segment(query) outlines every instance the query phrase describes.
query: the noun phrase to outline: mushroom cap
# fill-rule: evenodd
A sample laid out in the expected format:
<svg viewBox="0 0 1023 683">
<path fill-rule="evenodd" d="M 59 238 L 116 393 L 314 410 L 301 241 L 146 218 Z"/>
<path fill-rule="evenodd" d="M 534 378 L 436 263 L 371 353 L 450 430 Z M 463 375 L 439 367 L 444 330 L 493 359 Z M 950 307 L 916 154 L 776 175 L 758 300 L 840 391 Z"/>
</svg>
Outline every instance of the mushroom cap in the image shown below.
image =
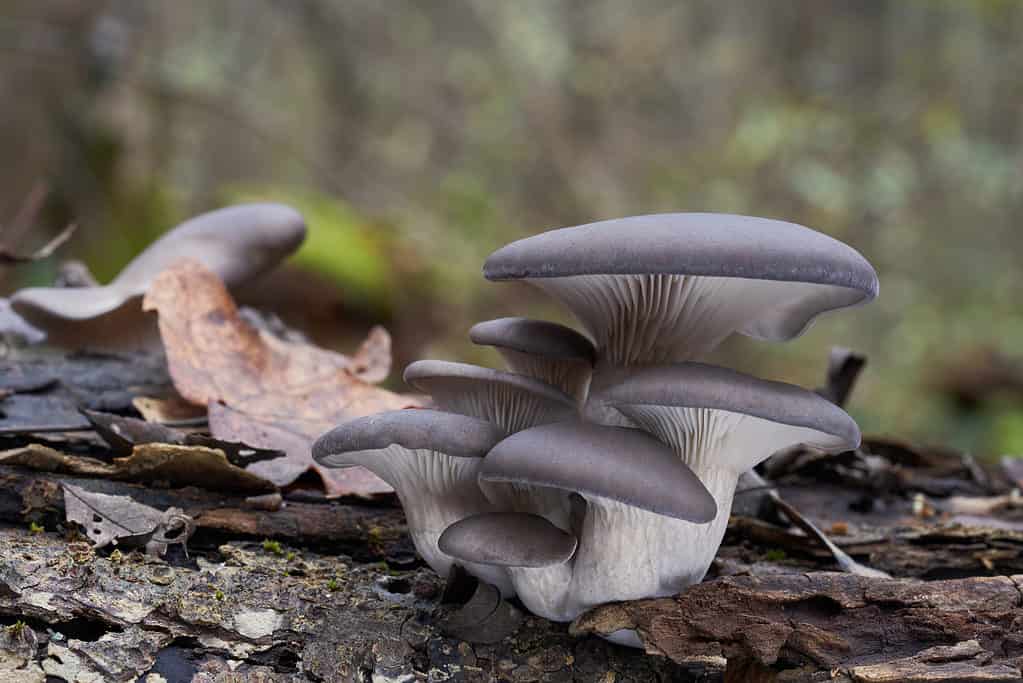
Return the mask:
<svg viewBox="0 0 1023 683">
<path fill-rule="evenodd" d="M 571 407 L 575 404 L 569 396 L 555 387 L 539 380 L 518 374 L 464 363 L 436 360 L 420 360 L 407 365 L 403 377 L 405 382 L 418 390 L 431 394 L 439 388 L 452 388 L 466 382 L 495 384 L 521 390 Z"/>
<path fill-rule="evenodd" d="M 589 499 L 595 497 L 608 499 L 658 514 L 699 523 L 709 522 L 716 516 L 716 504 L 711 494 L 692 471 L 665 445 L 653 437 L 639 430 L 574 421 L 547 424 L 512 434 L 494 447 L 484 460 L 480 473 L 480 480 L 524 484 L 574 491 Z"/>
<path fill-rule="evenodd" d="M 156 276 L 175 262 L 192 257 L 213 270 L 230 287 L 240 285 L 267 271 L 296 249 L 304 239 L 306 229 L 302 214 L 283 204 L 256 203 L 236 205 L 202 214 L 186 221 L 166 233 L 130 262 L 108 286 L 68 288 L 45 287 L 22 289 L 11 297 L 12 306 L 21 315 L 45 330 L 61 321 L 88 320 L 116 312 L 120 307 L 128 307 L 141 318 L 140 299 Z"/>
<path fill-rule="evenodd" d="M 701 213 L 666 213 L 622 218 L 553 230 L 513 242 L 491 254 L 484 264 L 484 276 L 490 280 L 503 280 L 601 274 L 679 274 L 789 281 L 834 285 L 861 291 L 863 300 L 876 297 L 878 290 L 878 278 L 872 266 L 854 249 L 839 241 L 801 225 L 770 219 L 727 214 Z"/>
<path fill-rule="evenodd" d="M 463 561 L 489 565 L 516 567 L 537 568 L 560 564 L 568 561 L 574 554 L 577 544 L 575 536 L 560 529 L 542 517 L 534 514 L 513 512 L 496 512 L 479 514 L 463 519 L 448 527 L 439 538 L 438 546 L 442 552 Z"/>
<path fill-rule="evenodd" d="M 505 436 L 505 432 L 495 424 L 467 416 L 426 409 L 400 409 L 357 418 L 341 425 L 319 437 L 312 447 L 312 456 L 317 463 L 326 467 L 344 467 L 357 464 L 346 458 L 346 454 L 384 449 L 394 445 L 410 450 L 430 450 L 454 457 L 481 458 Z"/>
<path fill-rule="evenodd" d="M 554 322 L 518 317 L 507 317 L 477 323 L 469 331 L 470 338 L 475 344 L 492 346 L 557 360 L 576 360 L 594 364 L 596 351 L 592 343 L 586 336 L 571 328 Z"/>
<path fill-rule="evenodd" d="M 421 360 L 408 365 L 404 374 L 405 381 L 419 391 L 430 394 L 437 405 L 443 410 L 467 415 L 497 423 L 510 433 L 539 424 L 571 418 L 575 415 L 577 408 L 572 398 L 557 388 L 542 381 L 523 375 L 468 364 L 433 360 Z"/>
<path fill-rule="evenodd" d="M 841 439 L 844 447 L 853 449 L 860 444 L 860 432 L 856 423 L 844 410 L 816 393 L 795 385 L 759 378 L 722 367 L 694 362 L 686 362 L 671 365 L 635 367 L 629 370 L 619 369 L 605 376 L 606 382 L 591 398 L 594 403 L 620 407 L 636 405 L 713 409 L 748 415 L 781 424 L 810 429 Z"/>
</svg>

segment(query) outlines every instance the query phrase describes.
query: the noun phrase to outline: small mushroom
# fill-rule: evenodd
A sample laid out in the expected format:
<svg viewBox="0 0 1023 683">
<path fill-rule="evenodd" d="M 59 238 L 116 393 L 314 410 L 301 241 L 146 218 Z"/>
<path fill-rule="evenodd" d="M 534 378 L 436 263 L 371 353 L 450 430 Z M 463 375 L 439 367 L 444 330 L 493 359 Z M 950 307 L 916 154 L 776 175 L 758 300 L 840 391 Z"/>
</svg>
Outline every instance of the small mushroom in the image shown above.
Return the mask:
<svg viewBox="0 0 1023 683">
<path fill-rule="evenodd" d="M 778 450 L 805 443 L 830 453 L 857 447 L 861 436 L 855 421 L 838 406 L 811 391 L 792 385 L 758 378 L 721 367 L 692 362 L 671 365 L 621 369 L 610 375 L 608 387 L 590 398 L 595 403 L 617 409 L 639 427 L 671 447 L 679 459 L 690 467 L 712 494 L 719 512 L 711 524 L 697 525 L 668 518 L 649 529 L 647 540 L 661 551 L 650 561 L 657 565 L 661 586 L 648 597 L 672 594 L 701 580 L 712 562 L 725 532 L 738 477 Z M 684 548 L 685 552 L 670 552 L 671 547 Z"/>
<path fill-rule="evenodd" d="M 497 425 L 467 416 L 424 409 L 406 409 L 381 413 L 356 419 L 341 425 L 320 437 L 312 447 L 313 459 L 324 467 L 362 466 L 377 475 L 394 489 L 404 509 L 410 535 L 417 550 L 427 564 L 443 577 L 452 567 L 452 558 L 438 549 L 438 538 L 447 527 L 464 517 L 494 510 L 480 490 L 476 477 L 484 455 L 506 435 Z M 513 595 L 513 589 L 505 571 L 488 565 L 470 563 L 465 568 L 479 578 L 499 588 L 504 595 Z"/>
<path fill-rule="evenodd" d="M 657 520 L 669 518 L 686 520 L 698 524 L 714 520 L 717 510 L 712 496 L 694 474 L 665 444 L 639 430 L 574 421 L 547 424 L 513 434 L 492 448 L 480 470 L 480 480 L 558 489 L 579 494 L 587 503 L 575 530 L 580 544 L 570 562 L 541 568 L 508 569 L 519 598 L 533 613 L 557 621 L 569 621 L 590 607 L 610 601 L 649 597 L 662 587 L 651 558 L 674 550 L 689 552 L 685 540 L 661 547 L 648 547 L 652 526 Z M 477 561 L 474 554 L 459 559 Z"/>
<path fill-rule="evenodd" d="M 572 398 L 557 388 L 539 380 L 521 375 L 463 363 L 434 360 L 419 360 L 408 365 L 404 373 L 404 381 L 418 390 L 429 394 L 441 409 L 490 421 L 511 432 L 559 420 L 569 419 L 576 414 L 577 408 Z"/>
<path fill-rule="evenodd" d="M 560 390 L 539 380 L 521 375 L 468 364 L 422 359 L 407 366 L 404 375 L 405 381 L 418 390 L 430 394 L 440 409 L 493 422 L 511 433 L 539 425 L 574 418 L 578 412 L 575 402 Z M 480 482 L 480 486 L 487 498 L 499 509 L 539 514 L 561 528 L 568 529 L 572 505 L 567 494 L 559 490 L 518 485 Z"/>
<path fill-rule="evenodd" d="M 573 312 L 593 338 L 598 350 L 598 367 L 661 363 L 695 359 L 709 352 L 734 331 L 766 340 L 787 340 L 800 334 L 823 312 L 868 301 L 878 294 L 878 277 L 868 262 L 854 249 L 830 237 L 799 225 L 775 220 L 723 214 L 679 213 L 631 217 L 554 230 L 516 241 L 492 253 L 483 267 L 487 280 L 527 280 L 564 304 Z"/>
<path fill-rule="evenodd" d="M 502 567 L 515 582 L 529 588 L 529 597 L 518 596 L 532 612 L 540 615 L 559 613 L 571 583 L 572 567 L 570 561 L 577 548 L 577 541 L 574 535 L 557 527 L 541 516 L 515 512 L 494 512 L 475 515 L 456 522 L 442 533 L 438 542 L 441 551 L 462 561 Z"/>
<path fill-rule="evenodd" d="M 305 225 L 301 215 L 289 207 L 278 204 L 243 204 L 205 213 L 181 224 L 157 240 L 126 266 L 112 282 L 105 286 L 66 288 L 28 288 L 16 292 L 10 300 L 14 310 L 32 325 L 46 333 L 48 343 L 55 346 L 120 350 L 148 347 L 159 340 L 155 320 L 141 311 L 141 300 L 153 279 L 163 270 L 182 259 L 195 259 L 211 269 L 231 288 L 237 288 L 264 274 L 297 249 L 304 239 Z"/>
<path fill-rule="evenodd" d="M 553 322 L 517 317 L 508 317 L 478 323 L 470 329 L 469 335 L 474 344 L 494 346 L 501 354 L 511 371 L 537 378 L 560 389 L 580 401 L 585 398 L 596 355 L 595 348 L 590 340 L 575 330 Z"/>
</svg>

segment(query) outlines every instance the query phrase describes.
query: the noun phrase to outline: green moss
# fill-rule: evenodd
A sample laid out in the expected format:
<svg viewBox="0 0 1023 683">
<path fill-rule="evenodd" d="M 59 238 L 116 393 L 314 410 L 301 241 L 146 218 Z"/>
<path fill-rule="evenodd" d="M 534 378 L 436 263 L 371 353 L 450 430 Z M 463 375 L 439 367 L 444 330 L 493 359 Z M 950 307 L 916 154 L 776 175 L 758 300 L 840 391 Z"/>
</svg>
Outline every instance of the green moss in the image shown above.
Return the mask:
<svg viewBox="0 0 1023 683">
<path fill-rule="evenodd" d="M 275 540 L 265 539 L 262 544 L 262 547 L 264 551 L 274 554 L 278 556 L 283 556 L 284 552 L 280 543 Z"/>
<path fill-rule="evenodd" d="M 234 188 L 227 191 L 225 197 L 232 203 L 247 201 L 278 201 L 294 207 L 304 216 L 307 226 L 307 238 L 293 259 L 294 263 L 330 278 L 342 286 L 347 304 L 362 307 L 368 310 L 390 310 L 395 284 L 391 278 L 392 266 L 388 253 L 391 241 L 391 233 L 387 226 L 368 220 L 342 200 L 310 191 L 301 191 L 278 188 Z"/>
<path fill-rule="evenodd" d="M 765 554 L 765 560 L 772 562 L 779 562 L 784 560 L 788 557 L 785 551 L 780 549 L 770 549 Z"/>
</svg>

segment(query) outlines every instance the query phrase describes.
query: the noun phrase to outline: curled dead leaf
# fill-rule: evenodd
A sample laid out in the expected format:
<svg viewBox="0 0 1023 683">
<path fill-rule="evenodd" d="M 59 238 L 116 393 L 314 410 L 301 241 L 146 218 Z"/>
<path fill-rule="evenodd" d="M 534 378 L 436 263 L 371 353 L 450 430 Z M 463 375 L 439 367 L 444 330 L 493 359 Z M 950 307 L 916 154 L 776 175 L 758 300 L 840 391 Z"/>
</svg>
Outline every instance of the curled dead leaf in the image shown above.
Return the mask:
<svg viewBox="0 0 1023 683">
<path fill-rule="evenodd" d="M 172 379 L 181 396 L 198 405 L 210 405 L 210 431 L 218 438 L 240 440 L 259 447 L 284 449 L 288 457 L 251 466 L 279 486 L 287 485 L 311 468 L 319 474 L 329 495 L 369 495 L 390 489 L 370 474 L 323 469 L 311 461 L 311 441 L 340 422 L 379 411 L 418 406 L 417 400 L 374 387 L 359 376 L 378 377 L 385 365 L 380 358 L 386 340 L 377 332 L 357 360 L 307 344 L 279 340 L 248 325 L 239 316 L 237 306 L 218 277 L 196 261 L 182 261 L 161 273 L 153 282 L 144 300 L 145 311 L 156 311 Z"/>
</svg>

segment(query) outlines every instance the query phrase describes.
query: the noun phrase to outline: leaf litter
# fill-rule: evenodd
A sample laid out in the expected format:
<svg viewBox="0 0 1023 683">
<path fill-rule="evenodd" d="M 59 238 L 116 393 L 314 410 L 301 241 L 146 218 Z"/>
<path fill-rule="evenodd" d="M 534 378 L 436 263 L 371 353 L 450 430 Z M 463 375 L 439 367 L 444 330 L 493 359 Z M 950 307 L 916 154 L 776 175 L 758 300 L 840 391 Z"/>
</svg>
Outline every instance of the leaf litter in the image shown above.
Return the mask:
<svg viewBox="0 0 1023 683">
<path fill-rule="evenodd" d="M 248 469 L 282 487 L 291 484 L 310 469 L 318 474 L 329 496 L 353 495 L 370 496 L 392 490 L 364 468 L 323 469 L 311 460 L 311 444 L 319 435 L 343 421 L 386 410 L 421 407 L 419 399 L 394 393 L 370 383 L 385 378 L 390 366 L 390 338 L 382 328 L 375 329 L 353 358 L 305 343 L 281 340 L 246 323 L 223 283 L 215 274 L 194 260 L 183 260 L 160 274 L 152 284 L 143 303 L 145 311 L 156 311 L 172 380 L 180 395 L 195 404 L 208 406 L 210 430 L 215 437 L 285 451 L 288 456 L 251 465 Z"/>
</svg>

